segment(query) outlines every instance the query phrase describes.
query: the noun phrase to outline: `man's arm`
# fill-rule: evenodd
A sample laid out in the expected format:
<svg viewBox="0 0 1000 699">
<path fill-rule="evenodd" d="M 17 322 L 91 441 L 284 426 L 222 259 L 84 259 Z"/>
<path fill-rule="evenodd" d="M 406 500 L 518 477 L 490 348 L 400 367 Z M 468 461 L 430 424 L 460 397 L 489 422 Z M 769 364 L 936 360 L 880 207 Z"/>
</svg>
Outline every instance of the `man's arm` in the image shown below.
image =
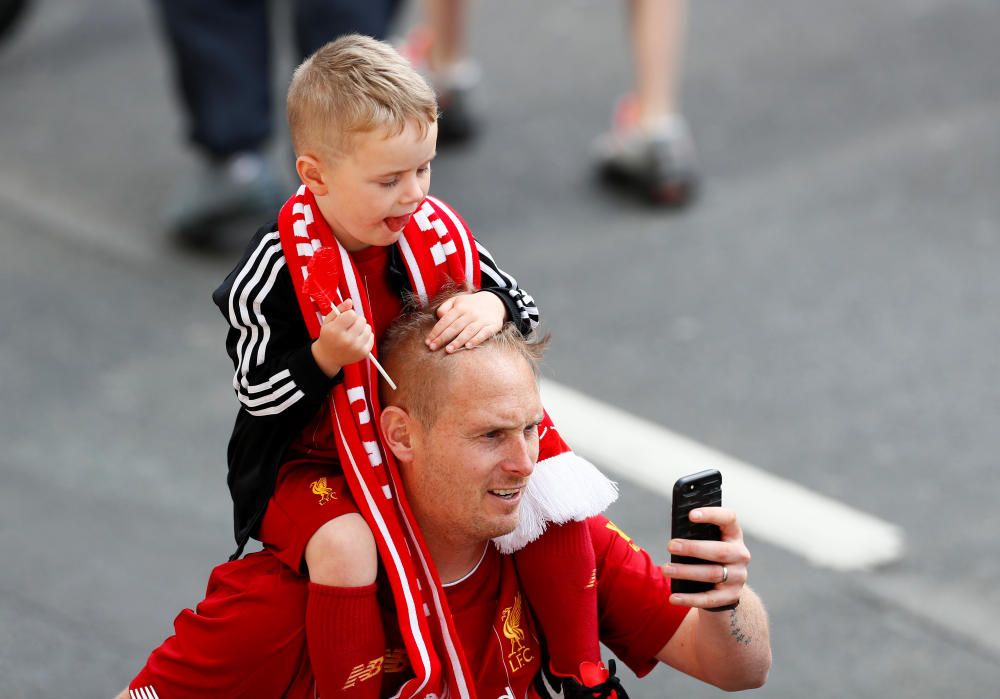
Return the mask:
<svg viewBox="0 0 1000 699">
<path fill-rule="evenodd" d="M 763 686 L 772 663 L 768 622 L 765 610 L 759 598 L 746 584 L 750 554 L 743 542 L 742 531 L 733 511 L 723 508 L 702 508 L 691 513 L 691 520 L 718 524 L 722 532 L 722 541 L 672 540 L 669 551 L 716 562 L 708 565 L 667 564 L 661 567 L 665 576 L 717 583 L 715 588 L 703 593 L 670 595 L 671 604 L 693 607 L 673 636 L 657 655 L 658 659 L 687 674 L 728 691 L 742 690 Z M 713 612 L 708 609 L 738 603 L 736 609 Z"/>
<path fill-rule="evenodd" d="M 305 631 L 306 606 L 308 598 L 308 581 L 277 560 L 268 550 L 217 566 L 210 576 L 205 597 L 194 610 L 185 609 L 174 619 L 174 633 L 150 653 L 141 669 L 117 699 L 139 699 L 181 697 L 260 697 L 307 696 L 302 687 L 312 687 L 312 675 L 308 660 Z"/>
<path fill-rule="evenodd" d="M 761 601 L 749 587 L 744 587 L 739 606 L 735 609 L 721 612 L 711 612 L 701 609 L 689 613 L 672 638 L 656 656 L 659 660 L 689 675 L 728 691 L 744 690 L 762 686 L 766 681 L 771 662 L 771 655 L 767 617 Z"/>
</svg>

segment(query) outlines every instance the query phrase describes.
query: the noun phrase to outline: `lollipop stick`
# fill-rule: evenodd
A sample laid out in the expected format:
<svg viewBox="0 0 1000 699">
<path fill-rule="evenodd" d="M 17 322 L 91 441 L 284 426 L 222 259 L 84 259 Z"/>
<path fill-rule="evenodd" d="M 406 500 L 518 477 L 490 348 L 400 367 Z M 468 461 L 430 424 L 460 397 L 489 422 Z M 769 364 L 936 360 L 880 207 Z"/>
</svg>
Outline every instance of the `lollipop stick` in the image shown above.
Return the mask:
<svg viewBox="0 0 1000 699">
<path fill-rule="evenodd" d="M 369 360 L 372 362 L 381 375 L 386 381 L 392 390 L 397 390 L 397 386 L 392 379 L 370 351 L 368 355 Z M 331 304 L 332 311 L 338 316 L 341 315 L 339 311 L 335 305 Z"/>
</svg>

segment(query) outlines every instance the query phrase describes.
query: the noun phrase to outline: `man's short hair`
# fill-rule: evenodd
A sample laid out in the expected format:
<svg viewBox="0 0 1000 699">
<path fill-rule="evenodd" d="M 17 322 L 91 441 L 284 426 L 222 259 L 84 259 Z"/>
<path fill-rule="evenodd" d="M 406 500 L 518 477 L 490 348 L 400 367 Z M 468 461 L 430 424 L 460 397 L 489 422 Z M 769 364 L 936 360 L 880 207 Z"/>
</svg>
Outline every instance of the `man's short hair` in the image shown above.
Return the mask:
<svg viewBox="0 0 1000 699">
<path fill-rule="evenodd" d="M 391 45 L 366 36 L 350 34 L 324 45 L 303 62 L 294 72 L 287 94 L 287 114 L 293 146 L 297 156 L 311 149 L 331 151 L 334 156 L 348 152 L 351 138 L 356 134 L 385 128 L 391 136 L 401 134 L 409 121 L 417 123 L 423 137 L 437 118 L 438 107 L 434 91 L 412 66 Z"/>
<path fill-rule="evenodd" d="M 447 383 L 452 373 L 449 369 L 449 361 L 456 361 L 442 349 L 431 351 L 425 343 L 425 339 L 438 320 L 437 311 L 441 304 L 464 290 L 450 285 L 424 307 L 420 307 L 412 296 L 408 299 L 404 312 L 389 328 L 379 346 L 380 361 L 398 386 L 394 392 L 382 378 L 379 385 L 380 400 L 383 406 L 393 405 L 403 408 L 427 429 L 434 425 L 440 406 L 440 399 L 448 390 Z M 521 357 L 538 378 L 542 357 L 549 342 L 549 336 L 523 335 L 514 323 L 507 321 L 500 330 L 475 349 L 462 351 L 484 352 L 493 351 Z"/>
</svg>

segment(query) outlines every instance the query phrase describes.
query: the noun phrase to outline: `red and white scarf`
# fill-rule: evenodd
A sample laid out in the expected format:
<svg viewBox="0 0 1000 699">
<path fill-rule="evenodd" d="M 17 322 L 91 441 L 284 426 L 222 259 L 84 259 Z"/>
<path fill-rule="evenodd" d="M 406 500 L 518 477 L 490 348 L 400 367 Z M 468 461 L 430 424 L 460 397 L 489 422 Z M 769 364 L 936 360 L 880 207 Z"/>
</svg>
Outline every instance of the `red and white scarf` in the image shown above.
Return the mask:
<svg viewBox="0 0 1000 699">
<path fill-rule="evenodd" d="M 440 581 L 404 493 L 394 457 L 381 443 L 378 423 L 380 412 L 376 369 L 369 359 L 344 367 L 344 380 L 333 389 L 330 399 L 340 463 L 358 508 L 372 529 L 394 595 L 400 627 L 415 676 L 395 695 L 401 698 L 476 697 L 475 689 Z M 548 523 L 580 520 L 603 511 L 617 496 L 616 487 L 591 464 L 575 455 L 561 439 L 546 414 L 541 430 L 539 460 L 521 508 L 521 523 L 516 531 L 494 541 L 503 553 L 512 553 L 540 536 Z M 480 262 L 474 239 L 459 216 L 437 198 L 427 197 L 411 218 L 398 242 L 412 290 L 424 305 L 449 281 L 471 289 L 480 288 Z M 325 309 L 310 295 L 307 284 L 309 260 L 322 248 L 338 250 L 340 266 L 335 275 L 341 300 L 352 299 L 355 310 L 371 322 L 373 310 L 349 253 L 338 242 L 319 211 L 312 193 L 303 185 L 279 213 L 279 233 L 284 254 L 308 330 L 313 338 L 318 337 Z"/>
</svg>

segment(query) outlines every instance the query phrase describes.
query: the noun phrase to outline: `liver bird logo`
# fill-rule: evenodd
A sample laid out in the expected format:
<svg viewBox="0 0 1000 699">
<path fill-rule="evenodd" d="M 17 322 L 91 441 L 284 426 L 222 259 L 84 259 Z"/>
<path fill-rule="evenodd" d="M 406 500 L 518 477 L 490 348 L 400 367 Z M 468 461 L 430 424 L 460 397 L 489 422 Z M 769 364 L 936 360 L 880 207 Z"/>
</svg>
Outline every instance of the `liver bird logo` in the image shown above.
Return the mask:
<svg viewBox="0 0 1000 699">
<path fill-rule="evenodd" d="M 319 504 L 323 505 L 331 500 L 336 499 L 336 494 L 333 488 L 328 485 L 327 478 L 324 477 L 310 483 L 311 492 L 320 498 Z"/>
<path fill-rule="evenodd" d="M 519 593 L 516 593 L 512 606 L 502 609 L 501 618 L 503 622 L 503 634 L 511 643 L 511 655 L 523 649 L 525 634 L 521 626 L 522 608 L 521 597 Z"/>
</svg>

